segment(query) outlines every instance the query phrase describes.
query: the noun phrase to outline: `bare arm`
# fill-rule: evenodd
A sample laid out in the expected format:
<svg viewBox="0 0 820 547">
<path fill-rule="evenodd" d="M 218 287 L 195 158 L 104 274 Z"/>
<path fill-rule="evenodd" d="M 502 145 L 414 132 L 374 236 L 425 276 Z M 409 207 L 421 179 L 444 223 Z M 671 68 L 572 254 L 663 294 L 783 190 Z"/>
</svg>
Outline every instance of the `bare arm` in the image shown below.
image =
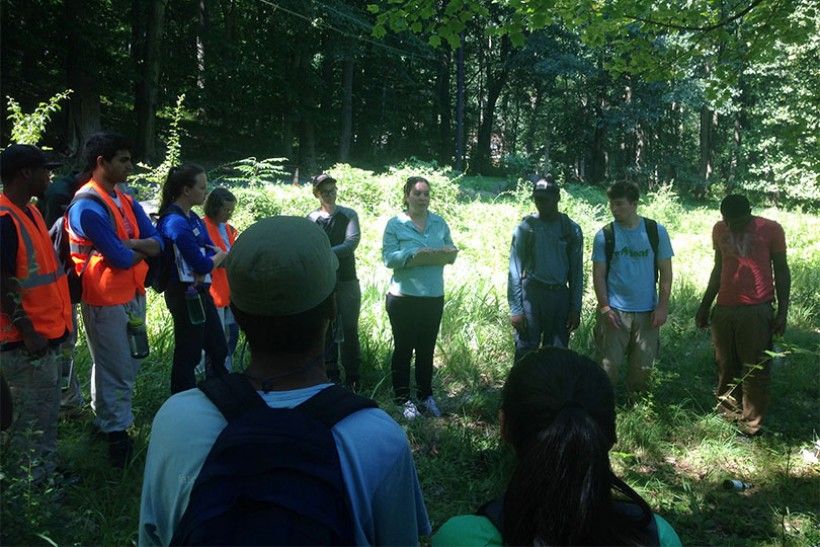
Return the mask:
<svg viewBox="0 0 820 547">
<path fill-rule="evenodd" d="M 606 263 L 593 261 L 593 285 L 598 305 L 598 313 L 606 318 L 610 327 L 616 329 L 621 327 L 621 323 L 617 314 L 609 305 L 606 276 Z"/>
<path fill-rule="evenodd" d="M 41 355 L 47 348 L 47 340 L 35 330 L 33 324 L 22 306 L 21 288 L 18 280 L 4 271 L 0 271 L 0 311 L 7 316 L 12 324 L 20 330 L 26 350 L 33 355 Z"/>
<path fill-rule="evenodd" d="M 773 333 L 781 336 L 785 333 L 790 296 L 791 276 L 785 252 L 781 253 L 772 254 L 773 267 L 775 278 L 775 288 L 777 300 L 777 311 L 773 325 Z"/>
<path fill-rule="evenodd" d="M 673 272 L 671 259 L 658 261 L 659 275 L 659 296 L 657 305 L 651 316 L 652 326 L 657 328 L 665 324 L 668 317 L 668 309 L 671 291 L 673 276 Z"/>
<path fill-rule="evenodd" d="M 705 293 L 696 314 L 696 325 L 700 328 L 706 328 L 709 324 L 709 313 L 711 306 L 719 291 L 722 268 L 722 258 L 719 250 L 715 250 L 714 264 Z"/>
</svg>

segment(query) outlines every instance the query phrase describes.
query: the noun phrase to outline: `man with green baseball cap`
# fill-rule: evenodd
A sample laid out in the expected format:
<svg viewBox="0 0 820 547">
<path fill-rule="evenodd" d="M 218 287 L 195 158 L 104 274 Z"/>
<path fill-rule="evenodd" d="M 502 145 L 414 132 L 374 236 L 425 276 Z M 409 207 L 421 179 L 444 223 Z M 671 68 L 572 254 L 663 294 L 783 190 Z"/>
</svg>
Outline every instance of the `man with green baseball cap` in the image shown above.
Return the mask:
<svg viewBox="0 0 820 547">
<path fill-rule="evenodd" d="M 373 403 L 329 382 L 324 371 L 324 336 L 336 312 L 334 291 L 338 261 L 323 230 L 305 218 L 280 216 L 257 221 L 238 237 L 226 261 L 233 311 L 250 347 L 251 360 L 244 372 L 227 375 L 171 397 L 158 412 L 153 425 L 144 476 L 138 543 L 145 545 L 193 542 L 206 530 L 214 530 L 208 537 L 216 543 L 242 543 L 253 533 L 250 543 L 272 543 L 311 520 L 311 511 L 332 512 L 332 503 L 317 507 L 322 500 L 290 473 L 278 469 L 277 481 L 250 473 L 258 461 L 287 458 L 260 456 L 285 428 L 289 440 L 276 447 L 280 454 L 289 451 L 298 462 L 311 461 L 313 455 L 303 442 L 325 424 L 334 445 L 342 488 L 344 527 L 350 529 L 350 537 L 335 538 L 335 543 L 414 545 L 430 528 L 407 437 L 399 425 Z M 275 503 L 285 504 L 296 498 L 305 503 L 301 518 L 277 527 L 275 517 L 256 520 L 267 524 L 243 526 L 243 508 L 228 506 L 220 516 L 212 518 L 213 499 L 221 489 L 230 490 L 235 499 L 258 500 L 260 484 L 289 485 Z M 338 415 L 340 407 L 354 407 L 353 411 L 319 423 L 306 420 L 301 431 L 288 430 L 290 422 L 319 415 Z M 235 471 L 219 459 L 230 439 L 244 468 Z M 276 427 L 253 429 L 252 417 L 269 412 L 281 417 Z M 235 435 L 239 424 L 262 439 L 246 445 Z M 222 388 L 237 397 L 229 410 Z M 280 515 L 267 499 L 261 512 Z M 298 543 L 291 534 L 281 544 Z M 228 527 L 238 535 L 223 536 Z"/>
</svg>

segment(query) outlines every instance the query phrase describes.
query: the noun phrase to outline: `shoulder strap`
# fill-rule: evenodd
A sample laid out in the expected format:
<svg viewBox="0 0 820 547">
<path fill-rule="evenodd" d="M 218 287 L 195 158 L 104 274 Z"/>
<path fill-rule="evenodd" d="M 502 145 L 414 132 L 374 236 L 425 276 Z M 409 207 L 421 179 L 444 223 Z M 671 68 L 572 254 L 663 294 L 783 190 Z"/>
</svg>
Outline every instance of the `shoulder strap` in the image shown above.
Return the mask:
<svg viewBox="0 0 820 547">
<path fill-rule="evenodd" d="M 65 215 L 67 215 L 70 208 L 76 203 L 83 200 L 90 200 L 95 202 L 102 206 L 108 213 L 112 223 L 116 223 L 112 212 L 105 201 L 92 189 L 83 190 L 81 189 L 76 192 L 66 209 Z"/>
<path fill-rule="evenodd" d="M 657 284 L 659 277 L 658 259 L 657 258 L 659 243 L 659 235 L 657 222 L 652 219 L 644 217 L 644 222 L 645 230 L 647 234 L 653 254 L 654 274 L 655 283 Z"/>
<path fill-rule="evenodd" d="M 563 213 L 560 213 L 560 218 L 562 234 L 562 239 L 568 242 L 565 248 L 567 254 L 568 264 L 571 264 L 571 254 L 572 246 L 568 243 L 574 239 L 574 234 L 572 228 L 572 223 L 567 214 Z"/>
<path fill-rule="evenodd" d="M 504 496 L 502 495 L 482 505 L 476 512 L 476 514 L 487 518 L 500 533 L 502 531 L 503 521 L 503 506 Z"/>
<path fill-rule="evenodd" d="M 370 399 L 353 393 L 338 384 L 334 384 L 320 392 L 296 407 L 300 411 L 304 412 L 323 423 L 330 429 L 346 417 L 360 410 L 368 408 L 378 408 L 377 403 Z"/>
<path fill-rule="evenodd" d="M 198 384 L 198 388 L 209 398 L 220 411 L 229 423 L 249 410 L 267 406 L 247 379 L 241 373 L 231 373 L 205 379 Z"/>
<path fill-rule="evenodd" d="M 609 276 L 610 266 L 614 253 L 615 244 L 614 223 L 610 222 L 603 227 L 605 250 L 606 278 Z"/>
</svg>

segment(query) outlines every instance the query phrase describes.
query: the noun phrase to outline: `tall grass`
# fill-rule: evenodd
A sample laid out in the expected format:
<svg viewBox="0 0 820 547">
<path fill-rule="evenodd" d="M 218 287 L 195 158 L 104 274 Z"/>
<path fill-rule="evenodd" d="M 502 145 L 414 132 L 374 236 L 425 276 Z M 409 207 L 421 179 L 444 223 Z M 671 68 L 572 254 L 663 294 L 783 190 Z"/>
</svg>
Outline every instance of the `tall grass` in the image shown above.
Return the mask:
<svg viewBox="0 0 820 547">
<path fill-rule="evenodd" d="M 793 281 L 789 331 L 778 344 L 787 354 L 778 361 L 773 374 L 773 405 L 767 424 L 768 437 L 741 443 L 732 427 L 714 414 L 715 372 L 708 333 L 695 329 L 693 318 L 712 265 L 711 227 L 719 217 L 715 203 L 700 206 L 684 202 L 664 187 L 642 200 L 640 212 L 663 223 L 669 230 L 675 252 L 670 322 L 661 330 L 662 347 L 649 394 L 637 401 L 627 401 L 619 391 L 618 443 L 613 450 L 613 465 L 679 532 L 685 544 L 820 543 L 817 514 L 820 503 L 820 468 L 799 458 L 799 450 L 816 440 L 818 419 L 818 325 L 820 274 L 820 222 L 815 215 L 769 208 L 760 214 L 780 221 L 786 230 Z M 499 439 L 497 416 L 501 387 L 514 355 L 506 301 L 506 276 L 510 238 L 517 221 L 533 210 L 526 185 L 493 196 L 482 190 L 459 193 L 460 179 L 428 166 L 403 166 L 378 174 L 340 164 L 329 171 L 338 179 L 339 203 L 355 208 L 361 217 L 362 240 L 356 255 L 363 292 L 360 327 L 363 356 L 363 389 L 398 419 L 390 394 L 391 333 L 383 302 L 390 273 L 381 263 L 381 235 L 387 220 L 401 208 L 401 184 L 409 174 L 422 174 L 432 180 L 432 208 L 448 221 L 461 252 L 455 265 L 445 269 L 446 301 L 437 348 L 434 388 L 447 415 L 443 420 L 424 419 L 405 425 L 415 455 L 426 501 L 435 528 L 452 514 L 470 512 L 503 489 L 512 458 Z M 169 394 L 170 361 L 173 348 L 171 321 L 161 297 L 150 293 L 148 311 L 152 355 L 143 363 L 136 387 L 134 432 L 140 457 L 124 473 L 107 467 L 104 444 L 88 437 L 89 409 L 82 420 L 62 423 L 60 451 L 64 465 L 82 476 L 81 484 L 67 488 L 61 505 L 49 504 L 49 493 L 22 495 L 23 483 L 4 478 L 2 543 L 46 544 L 45 536 L 59 544 L 126 544 L 135 542 L 142 468 L 153 415 Z M 591 245 L 595 232 L 610 218 L 602 190 L 570 185 L 562 195 L 561 208 L 580 224 L 584 232 L 587 281 L 581 327 L 572 337 L 570 346 L 588 355 L 593 351 L 594 299 L 589 281 Z M 309 187 L 277 185 L 235 191 L 240 201 L 234 224 L 242 230 L 256 219 L 273 214 L 305 215 L 317 205 Z M 89 356 L 82 339 L 76 351 L 84 390 L 88 394 Z M 721 481 L 736 476 L 756 485 L 744 493 L 723 492 Z"/>
</svg>

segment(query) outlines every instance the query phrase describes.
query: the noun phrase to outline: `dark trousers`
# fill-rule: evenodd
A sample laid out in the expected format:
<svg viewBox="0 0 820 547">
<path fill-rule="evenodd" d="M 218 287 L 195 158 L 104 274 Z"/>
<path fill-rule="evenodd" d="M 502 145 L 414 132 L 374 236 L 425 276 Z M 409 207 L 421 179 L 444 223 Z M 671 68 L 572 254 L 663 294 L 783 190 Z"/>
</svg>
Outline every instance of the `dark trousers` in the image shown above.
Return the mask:
<svg viewBox="0 0 820 547">
<path fill-rule="evenodd" d="M 771 303 L 752 305 L 728 306 L 715 305 L 712 314 L 712 333 L 718 377 L 716 393 L 719 401 L 719 410 L 730 419 L 738 419 L 741 427 L 746 433 L 755 434 L 760 430 L 770 404 L 771 364 L 770 358 L 766 353 L 772 346 L 772 325 L 774 314 Z"/>
<path fill-rule="evenodd" d="M 199 290 L 205 313 L 205 323 L 197 325 L 191 324 L 188 314 L 185 299 L 186 284 L 172 282 L 163 295 L 173 319 L 174 329 L 174 348 L 171 378 L 171 390 L 172 394 L 196 387 L 195 368 L 201 359 L 203 348 L 212 366 L 205 372 L 208 376 L 228 373 L 224 365 L 228 353 L 227 344 L 218 313 L 211 297 L 207 290 Z"/>
<path fill-rule="evenodd" d="M 444 297 L 432 297 L 396 296 L 388 294 L 386 298 L 386 306 L 393 333 L 394 347 L 392 358 L 392 378 L 395 401 L 400 404 L 410 398 L 410 362 L 415 350 L 415 374 L 418 399 L 423 400 L 432 394 L 433 356 L 443 310 Z"/>
<path fill-rule="evenodd" d="M 550 346 L 567 347 L 569 336 L 567 325 L 569 310 L 569 291 L 567 287 L 557 286 L 550 286 L 529 278 L 525 278 L 522 285 L 525 326 L 522 332 L 515 331 L 515 363 L 528 352 L 543 346 Z"/>
<path fill-rule="evenodd" d="M 361 356 L 358 328 L 358 323 L 361 304 L 361 292 L 358 280 L 339 281 L 336 288 L 337 320 L 329 327 L 326 339 L 325 362 L 329 379 L 336 382 L 340 381 L 339 360 L 339 351 L 341 348 L 341 360 L 345 373 L 345 382 L 349 385 L 359 380 Z"/>
</svg>

